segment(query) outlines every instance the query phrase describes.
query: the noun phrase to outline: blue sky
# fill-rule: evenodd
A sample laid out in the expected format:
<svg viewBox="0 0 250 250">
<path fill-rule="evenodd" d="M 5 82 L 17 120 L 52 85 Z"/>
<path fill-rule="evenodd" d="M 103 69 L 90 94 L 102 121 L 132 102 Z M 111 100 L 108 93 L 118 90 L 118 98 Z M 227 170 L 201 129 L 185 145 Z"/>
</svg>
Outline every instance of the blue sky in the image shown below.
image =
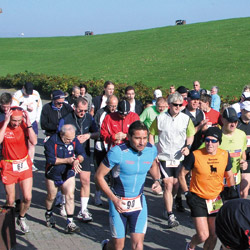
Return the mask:
<svg viewBox="0 0 250 250">
<path fill-rule="evenodd" d="M 83 35 L 85 31 L 90 30 L 97 34 L 111 33 L 152 28 L 173 25 L 177 19 L 184 19 L 189 23 L 205 22 L 213 20 L 217 20 L 240 17 L 248 17 L 250 8 L 250 0 L 147 0 L 50 0 L 0 0 L 0 7 L 4 11 L 0 16 L 0 37 L 18 37 L 22 33 L 27 37 L 67 36 Z"/>
</svg>

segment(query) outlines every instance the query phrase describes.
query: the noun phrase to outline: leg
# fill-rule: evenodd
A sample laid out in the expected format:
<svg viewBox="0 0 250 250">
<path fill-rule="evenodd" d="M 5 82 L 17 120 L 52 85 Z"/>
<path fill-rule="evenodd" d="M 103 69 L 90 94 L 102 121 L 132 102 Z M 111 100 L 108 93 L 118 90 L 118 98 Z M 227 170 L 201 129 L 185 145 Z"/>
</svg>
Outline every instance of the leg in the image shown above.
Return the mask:
<svg viewBox="0 0 250 250">
<path fill-rule="evenodd" d="M 173 204 L 173 199 L 172 190 L 173 192 L 174 178 L 172 177 L 168 177 L 170 178 L 165 178 L 163 179 L 164 185 L 164 196 L 163 196 L 164 198 L 165 206 L 168 213 L 171 212 L 172 212 Z"/>
<path fill-rule="evenodd" d="M 112 238 L 112 240 L 108 242 L 104 248 L 104 250 L 122 250 L 124 248 L 125 238 L 121 238 L 117 239 L 118 238 Z"/>
<path fill-rule="evenodd" d="M 207 240 L 205 242 L 203 249 L 208 250 L 213 250 L 215 247 L 217 241 L 217 237 L 215 231 L 215 221 L 216 217 L 215 216 L 213 217 L 208 217 L 209 236 Z"/>
<path fill-rule="evenodd" d="M 131 236 L 131 240 L 132 250 L 143 250 L 143 246 L 144 238 L 145 234 L 141 233 L 131 233 L 130 236 Z"/>
<path fill-rule="evenodd" d="M 12 184 L 6 185 L 5 184 L 6 198 L 6 205 L 9 206 L 13 207 L 14 206 L 15 198 L 15 183 Z"/>
<path fill-rule="evenodd" d="M 196 234 L 192 237 L 190 244 L 189 243 L 190 248 L 194 248 L 201 243 L 205 242 L 208 239 L 209 235 L 209 228 L 208 221 L 207 217 L 194 217 L 193 219 L 195 226 L 196 230 Z"/>
<path fill-rule="evenodd" d="M 32 197 L 32 193 L 33 179 L 31 176 L 30 178 L 20 181 L 20 187 L 22 191 L 23 195 L 23 201 L 21 203 L 20 212 L 20 216 L 24 217 L 30 206 Z"/>
<path fill-rule="evenodd" d="M 54 200 L 56 196 L 58 189 L 55 185 L 53 180 L 48 179 L 46 178 L 47 195 L 46 198 L 46 209 L 48 210 L 52 210 Z"/>
<path fill-rule="evenodd" d="M 246 199 L 248 195 L 248 193 L 250 186 L 250 173 L 242 173 L 241 177 L 242 179 L 240 185 L 240 194 L 241 198 Z"/>
<path fill-rule="evenodd" d="M 64 195 L 65 193 L 66 202 L 65 207 L 66 205 L 66 210 L 67 214 L 73 215 L 74 213 L 74 200 L 75 182 L 75 177 L 71 177 L 65 181 L 62 186 L 62 190 Z"/>
</svg>

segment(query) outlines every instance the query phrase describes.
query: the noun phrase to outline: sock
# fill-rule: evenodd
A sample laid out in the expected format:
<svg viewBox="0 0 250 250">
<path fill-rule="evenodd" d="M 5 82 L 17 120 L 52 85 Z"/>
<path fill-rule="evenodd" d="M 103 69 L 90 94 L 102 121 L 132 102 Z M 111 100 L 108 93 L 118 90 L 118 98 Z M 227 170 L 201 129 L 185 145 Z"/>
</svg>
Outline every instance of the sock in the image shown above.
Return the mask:
<svg viewBox="0 0 250 250">
<path fill-rule="evenodd" d="M 49 211 L 47 208 L 46 213 L 48 215 L 52 215 L 52 211 L 53 209 L 52 207 Z"/>
<path fill-rule="evenodd" d="M 88 209 L 87 208 L 88 202 L 89 201 L 89 197 L 81 197 L 81 211 L 83 214 L 84 210 Z"/>
<path fill-rule="evenodd" d="M 171 212 L 168 212 L 168 216 L 171 216 L 169 215 L 173 214 L 172 210 Z"/>
</svg>

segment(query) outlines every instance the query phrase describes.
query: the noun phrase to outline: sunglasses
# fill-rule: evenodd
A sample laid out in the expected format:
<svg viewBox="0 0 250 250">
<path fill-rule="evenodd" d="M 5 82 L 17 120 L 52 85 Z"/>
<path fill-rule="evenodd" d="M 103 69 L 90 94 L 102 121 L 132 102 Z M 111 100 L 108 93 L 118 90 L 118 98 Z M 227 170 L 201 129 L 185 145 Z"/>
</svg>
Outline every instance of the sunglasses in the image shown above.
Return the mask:
<svg viewBox="0 0 250 250">
<path fill-rule="evenodd" d="M 183 104 L 172 103 L 173 106 L 178 107 L 182 107 Z"/>
<path fill-rule="evenodd" d="M 19 111 L 23 111 L 23 108 L 19 107 L 12 107 L 9 109 L 14 111 L 17 110 Z"/>
<path fill-rule="evenodd" d="M 63 105 L 64 102 L 57 102 L 56 100 L 55 105 Z"/>
<path fill-rule="evenodd" d="M 217 143 L 219 141 L 217 139 L 213 139 L 205 138 L 205 142 L 207 143 L 212 142 L 213 143 Z"/>
</svg>

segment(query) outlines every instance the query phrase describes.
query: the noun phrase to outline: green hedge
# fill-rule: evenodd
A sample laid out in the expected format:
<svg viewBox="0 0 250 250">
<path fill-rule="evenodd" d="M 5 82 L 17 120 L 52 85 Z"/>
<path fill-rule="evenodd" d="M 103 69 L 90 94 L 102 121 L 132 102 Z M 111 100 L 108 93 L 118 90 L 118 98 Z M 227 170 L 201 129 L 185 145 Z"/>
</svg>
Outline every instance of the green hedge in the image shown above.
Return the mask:
<svg viewBox="0 0 250 250">
<path fill-rule="evenodd" d="M 45 98 L 49 98 L 52 91 L 56 89 L 60 89 L 65 92 L 71 93 L 72 87 L 76 85 L 84 84 L 88 87 L 88 91 L 93 97 L 102 94 L 104 84 L 105 80 L 102 79 L 98 80 L 95 79 L 86 81 L 83 80 L 78 77 L 66 76 L 67 75 L 59 76 L 51 76 L 43 74 L 38 74 L 25 71 L 14 75 L 8 75 L 4 77 L 0 77 L 0 87 L 10 88 L 21 89 L 25 83 L 25 82 L 29 81 L 33 83 L 36 90 Z M 140 100 L 144 103 L 148 100 L 153 100 L 153 95 L 154 89 L 158 88 L 161 89 L 164 96 L 168 96 L 169 90 L 160 86 L 155 88 L 146 86 L 142 82 L 138 82 L 133 85 L 134 89 L 135 87 L 136 98 Z M 120 99 L 124 97 L 124 91 L 128 84 L 126 83 L 122 83 L 114 82 L 115 88 L 115 95 Z M 221 96 L 222 103 L 235 103 L 240 98 L 238 97 Z"/>
</svg>

